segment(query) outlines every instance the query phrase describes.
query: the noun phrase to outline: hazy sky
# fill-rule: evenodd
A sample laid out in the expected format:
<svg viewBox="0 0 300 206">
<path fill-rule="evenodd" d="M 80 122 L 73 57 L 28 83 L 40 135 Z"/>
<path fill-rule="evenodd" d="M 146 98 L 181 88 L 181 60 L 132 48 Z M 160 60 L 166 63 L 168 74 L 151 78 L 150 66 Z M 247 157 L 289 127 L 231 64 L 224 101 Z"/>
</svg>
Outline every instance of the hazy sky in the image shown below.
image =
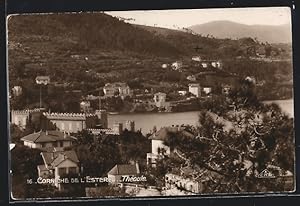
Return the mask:
<svg viewBox="0 0 300 206">
<path fill-rule="evenodd" d="M 106 13 L 115 16 L 126 18 L 132 18 L 135 20 L 125 21 L 131 23 L 152 26 L 164 27 L 173 29 L 192 26 L 192 25 L 206 23 L 212 21 L 227 20 L 250 25 L 258 24 L 263 25 L 270 25 L 291 24 L 291 12 L 289 7 L 258 7 L 256 8 L 241 8 L 219 9 L 201 9 L 169 10 L 138 11 L 120 11 L 104 12 Z"/>
</svg>

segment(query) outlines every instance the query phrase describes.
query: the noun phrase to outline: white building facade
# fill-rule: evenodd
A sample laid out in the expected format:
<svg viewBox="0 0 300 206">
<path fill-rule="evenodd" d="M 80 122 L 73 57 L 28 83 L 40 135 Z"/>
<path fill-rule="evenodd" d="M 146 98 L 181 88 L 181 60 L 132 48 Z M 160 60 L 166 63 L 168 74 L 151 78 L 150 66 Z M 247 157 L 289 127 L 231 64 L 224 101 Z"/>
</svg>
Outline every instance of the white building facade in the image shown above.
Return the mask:
<svg viewBox="0 0 300 206">
<path fill-rule="evenodd" d="M 201 89 L 200 84 L 189 84 L 189 92 L 193 94 L 197 97 L 200 97 L 201 95 Z"/>
</svg>

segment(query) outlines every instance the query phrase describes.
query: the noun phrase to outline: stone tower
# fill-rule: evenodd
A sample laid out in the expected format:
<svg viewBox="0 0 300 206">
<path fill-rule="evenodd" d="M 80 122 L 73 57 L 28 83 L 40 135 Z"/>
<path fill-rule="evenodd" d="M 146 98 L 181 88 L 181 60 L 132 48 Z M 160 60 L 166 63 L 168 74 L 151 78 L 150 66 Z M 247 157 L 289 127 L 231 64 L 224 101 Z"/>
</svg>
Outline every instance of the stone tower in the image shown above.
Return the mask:
<svg viewBox="0 0 300 206">
<path fill-rule="evenodd" d="M 96 110 L 95 113 L 98 117 L 99 121 L 102 126 L 102 128 L 108 128 L 108 118 L 106 110 Z"/>
<path fill-rule="evenodd" d="M 113 126 L 112 130 L 117 134 L 121 134 L 123 131 L 123 124 L 118 122 L 117 122 L 113 124 Z"/>
<path fill-rule="evenodd" d="M 125 126 L 128 131 L 134 132 L 135 130 L 135 122 L 130 120 L 128 120 L 127 119 L 126 124 Z"/>
</svg>

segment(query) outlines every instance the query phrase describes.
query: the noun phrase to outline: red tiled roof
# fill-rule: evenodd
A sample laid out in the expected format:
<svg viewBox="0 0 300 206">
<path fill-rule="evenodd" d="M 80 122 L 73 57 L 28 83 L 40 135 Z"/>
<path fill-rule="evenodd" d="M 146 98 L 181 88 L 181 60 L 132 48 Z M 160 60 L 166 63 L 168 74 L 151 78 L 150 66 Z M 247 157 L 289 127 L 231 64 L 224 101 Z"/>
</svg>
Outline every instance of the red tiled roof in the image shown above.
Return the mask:
<svg viewBox="0 0 300 206">
<path fill-rule="evenodd" d="M 30 134 L 21 138 L 22 141 L 33 142 L 33 143 L 48 142 L 53 142 L 67 140 L 71 141 L 75 139 L 75 138 L 66 134 L 65 134 L 62 132 L 54 130 L 50 131 L 48 131 L 46 132 L 42 131 L 35 133 Z"/>
<path fill-rule="evenodd" d="M 48 170 L 45 165 L 38 165 L 37 168 L 41 171 L 47 171 Z"/>
<path fill-rule="evenodd" d="M 68 151 L 50 152 L 42 152 L 41 154 L 43 158 L 45 165 L 51 166 L 54 167 L 58 166 L 59 164 L 68 159 L 73 162 L 78 163 L 79 163 L 79 161 L 76 152 L 72 150 L 70 150 Z"/>
<path fill-rule="evenodd" d="M 184 129 L 180 129 L 180 127 L 163 127 L 158 131 L 152 134 L 149 138 L 152 140 L 160 140 L 164 141 L 171 137 L 172 135 L 176 134 L 180 134 L 184 136 L 193 137 L 194 137 L 194 134 Z"/>
<path fill-rule="evenodd" d="M 108 173 L 110 175 L 135 175 L 139 174 L 139 172 L 138 165 L 124 164 L 119 164 L 118 166 L 118 164 L 114 166 Z"/>
</svg>

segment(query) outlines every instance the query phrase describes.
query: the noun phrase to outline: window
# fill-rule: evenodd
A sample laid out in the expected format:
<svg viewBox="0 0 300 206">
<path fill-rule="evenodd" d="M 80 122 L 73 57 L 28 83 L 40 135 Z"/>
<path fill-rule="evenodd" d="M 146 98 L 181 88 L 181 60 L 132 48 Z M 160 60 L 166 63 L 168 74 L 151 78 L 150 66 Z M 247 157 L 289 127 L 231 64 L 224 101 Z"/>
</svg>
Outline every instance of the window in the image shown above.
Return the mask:
<svg viewBox="0 0 300 206">
<path fill-rule="evenodd" d="M 69 174 L 76 174 L 76 169 L 78 168 L 74 167 L 69 167 Z"/>
<path fill-rule="evenodd" d="M 65 175 L 66 173 L 66 168 L 58 168 L 58 175 L 61 176 Z"/>
<path fill-rule="evenodd" d="M 23 125 L 26 125 L 26 122 L 27 118 L 25 116 L 23 119 Z"/>
</svg>

